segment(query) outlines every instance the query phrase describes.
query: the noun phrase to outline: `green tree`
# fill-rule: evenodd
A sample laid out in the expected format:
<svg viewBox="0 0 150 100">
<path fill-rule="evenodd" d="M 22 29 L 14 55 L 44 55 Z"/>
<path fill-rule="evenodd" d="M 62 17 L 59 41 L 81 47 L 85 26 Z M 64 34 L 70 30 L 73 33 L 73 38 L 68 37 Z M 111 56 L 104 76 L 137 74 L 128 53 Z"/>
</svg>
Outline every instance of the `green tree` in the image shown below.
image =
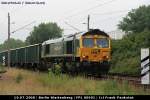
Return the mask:
<svg viewBox="0 0 150 100">
<path fill-rule="evenodd" d="M 25 43 L 22 41 L 18 39 L 15 39 L 11 38 L 9 44 L 9 46 L 11 49 L 19 47 L 25 46 Z M 0 51 L 7 50 L 8 48 L 8 40 L 6 40 L 6 42 L 5 40 L 3 44 L 0 44 Z"/>
<path fill-rule="evenodd" d="M 143 5 L 136 9 L 133 9 L 133 10 L 129 12 L 127 16 L 122 19 L 124 20 L 120 21 L 120 23 L 118 24 L 118 28 L 121 29 L 126 32 L 141 32 L 145 30 L 146 28 L 146 30 L 150 30 L 150 5 L 147 6 Z"/>
<path fill-rule="evenodd" d="M 46 40 L 56 38 L 63 36 L 62 35 L 63 30 L 55 23 L 41 23 L 40 25 L 36 27 L 35 25 L 34 30 L 29 34 L 31 35 L 26 38 L 26 43 L 28 44 L 32 44 L 41 43 Z"/>
<path fill-rule="evenodd" d="M 128 34 L 125 36 L 124 36 L 122 40 L 113 40 L 112 43 L 112 58 L 111 62 L 112 67 L 110 71 L 111 72 L 119 73 L 123 73 L 135 75 L 140 75 L 140 54 L 141 48 L 145 48 L 150 47 L 150 31 L 148 30 L 144 30 L 143 32 L 137 33 L 132 33 Z"/>
</svg>

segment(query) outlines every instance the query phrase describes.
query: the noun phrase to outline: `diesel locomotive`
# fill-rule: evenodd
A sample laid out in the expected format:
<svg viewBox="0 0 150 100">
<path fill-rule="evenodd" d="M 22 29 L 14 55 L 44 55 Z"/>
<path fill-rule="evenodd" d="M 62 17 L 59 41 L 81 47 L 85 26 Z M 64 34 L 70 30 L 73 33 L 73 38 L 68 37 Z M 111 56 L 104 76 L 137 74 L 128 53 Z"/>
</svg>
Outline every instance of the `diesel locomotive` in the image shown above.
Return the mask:
<svg viewBox="0 0 150 100">
<path fill-rule="evenodd" d="M 89 71 L 95 70 L 100 73 L 106 73 L 108 72 L 110 68 L 111 54 L 111 40 L 108 34 L 98 29 L 94 29 L 87 32 L 78 33 L 71 35 L 65 36 L 57 39 L 53 39 L 45 41 L 42 43 L 27 46 L 10 50 L 11 62 L 11 66 L 26 66 L 41 69 L 46 69 L 51 68 L 55 71 L 55 67 L 59 65 L 61 71 L 66 72 L 70 71 L 73 72 L 77 72 L 87 70 L 91 70 Z M 0 52 L 0 62 L 5 65 L 7 65 L 7 59 L 8 51 L 2 51 L 4 52 Z"/>
</svg>

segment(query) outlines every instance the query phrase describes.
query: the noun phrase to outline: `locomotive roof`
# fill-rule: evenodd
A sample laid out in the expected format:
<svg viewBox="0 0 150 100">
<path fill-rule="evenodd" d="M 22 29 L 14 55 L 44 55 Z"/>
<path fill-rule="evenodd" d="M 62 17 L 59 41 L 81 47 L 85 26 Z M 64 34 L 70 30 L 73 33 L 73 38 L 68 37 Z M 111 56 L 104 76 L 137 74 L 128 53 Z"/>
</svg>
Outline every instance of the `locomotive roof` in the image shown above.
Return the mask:
<svg viewBox="0 0 150 100">
<path fill-rule="evenodd" d="M 62 38 L 56 38 L 58 39 L 54 39 L 48 40 L 43 42 L 42 45 L 47 44 L 60 42 L 64 39 Z"/>
<path fill-rule="evenodd" d="M 65 41 L 73 40 L 74 36 L 77 40 L 78 38 L 79 40 L 80 36 L 84 36 L 89 34 L 90 36 L 90 34 L 94 35 L 99 34 L 97 35 L 102 35 L 108 37 L 109 37 L 109 35 L 105 33 L 105 32 L 98 29 L 93 29 L 88 32 L 81 32 L 69 35 L 59 38 L 55 39 L 48 40 L 43 42 L 42 45 L 53 43 L 55 43 Z"/>
<path fill-rule="evenodd" d="M 109 35 L 103 31 L 102 31 L 98 29 L 91 29 L 90 31 L 83 34 L 83 36 L 86 35 L 90 34 L 97 35 L 95 34 L 102 35 L 108 37 L 109 37 Z"/>
<path fill-rule="evenodd" d="M 55 43 L 65 41 L 73 40 L 74 35 L 76 39 L 80 39 L 78 38 L 84 33 L 79 32 L 81 33 L 71 34 L 66 36 L 60 37 L 62 38 L 52 39 L 48 40 L 43 42 L 42 45 L 53 43 Z"/>
</svg>

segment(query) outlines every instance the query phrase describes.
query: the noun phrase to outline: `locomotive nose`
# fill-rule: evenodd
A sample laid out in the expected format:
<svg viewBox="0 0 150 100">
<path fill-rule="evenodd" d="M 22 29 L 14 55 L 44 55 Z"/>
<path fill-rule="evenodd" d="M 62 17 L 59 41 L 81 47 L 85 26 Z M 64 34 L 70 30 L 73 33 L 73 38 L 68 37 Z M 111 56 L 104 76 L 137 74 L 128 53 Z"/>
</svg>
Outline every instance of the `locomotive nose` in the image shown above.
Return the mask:
<svg viewBox="0 0 150 100">
<path fill-rule="evenodd" d="M 82 56 L 81 57 L 82 61 L 96 62 L 100 62 L 109 60 L 109 51 L 104 50 L 106 51 L 99 49 L 83 49 L 82 52 Z"/>
</svg>

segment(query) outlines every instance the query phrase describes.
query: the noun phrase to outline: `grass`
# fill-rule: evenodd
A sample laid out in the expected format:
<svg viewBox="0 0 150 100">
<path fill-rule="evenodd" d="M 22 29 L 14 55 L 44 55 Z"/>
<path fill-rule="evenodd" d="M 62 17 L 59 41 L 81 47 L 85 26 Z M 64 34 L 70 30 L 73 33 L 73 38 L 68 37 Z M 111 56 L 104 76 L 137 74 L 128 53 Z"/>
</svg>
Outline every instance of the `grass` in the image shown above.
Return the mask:
<svg viewBox="0 0 150 100">
<path fill-rule="evenodd" d="M 19 73 L 16 77 L 15 81 L 16 79 L 16 83 L 20 83 L 23 79 L 23 77 L 21 73 Z"/>
<path fill-rule="evenodd" d="M 6 71 L 4 67 L 5 66 L 0 65 L 0 73 L 5 73 Z"/>
<path fill-rule="evenodd" d="M 86 79 L 80 76 L 72 77 L 68 75 L 62 74 L 56 75 L 51 72 L 48 73 L 36 72 L 31 71 L 27 70 L 12 68 L 7 69 L 7 72 L 2 75 L 2 79 L 0 81 L 0 94 L 13 95 L 11 94 L 24 95 L 31 95 L 29 94 L 36 95 L 53 95 L 58 94 L 62 95 L 66 94 L 73 95 L 115 95 L 127 95 L 146 94 L 150 94 L 150 91 L 144 92 L 142 89 L 131 86 L 125 81 L 121 84 L 114 80 L 94 80 Z"/>
</svg>

